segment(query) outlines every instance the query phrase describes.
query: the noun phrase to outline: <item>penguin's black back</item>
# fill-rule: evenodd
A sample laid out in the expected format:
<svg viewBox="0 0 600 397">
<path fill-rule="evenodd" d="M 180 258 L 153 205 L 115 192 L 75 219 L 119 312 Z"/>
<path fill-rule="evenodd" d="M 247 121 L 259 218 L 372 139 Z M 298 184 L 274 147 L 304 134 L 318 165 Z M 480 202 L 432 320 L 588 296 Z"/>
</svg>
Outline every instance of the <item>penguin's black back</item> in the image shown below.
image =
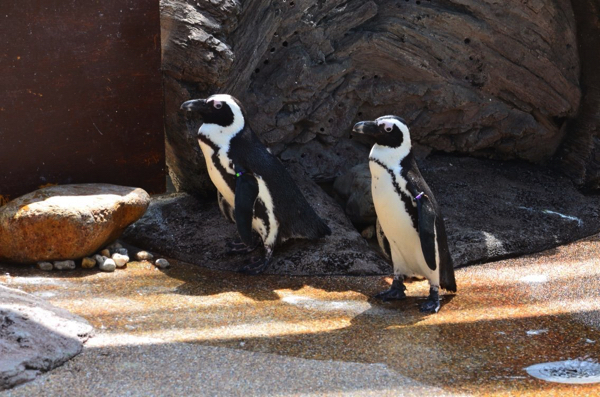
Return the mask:
<svg viewBox="0 0 600 397">
<path fill-rule="evenodd" d="M 319 217 L 308 203 L 294 181 L 278 159 L 266 149 L 266 148 L 247 124 L 243 130 L 230 140 L 229 156 L 235 165 L 241 166 L 247 172 L 258 175 L 263 179 L 272 197 L 275 217 L 279 223 L 278 241 L 293 238 L 317 239 L 331 234 L 331 230 L 323 220 Z"/>
</svg>

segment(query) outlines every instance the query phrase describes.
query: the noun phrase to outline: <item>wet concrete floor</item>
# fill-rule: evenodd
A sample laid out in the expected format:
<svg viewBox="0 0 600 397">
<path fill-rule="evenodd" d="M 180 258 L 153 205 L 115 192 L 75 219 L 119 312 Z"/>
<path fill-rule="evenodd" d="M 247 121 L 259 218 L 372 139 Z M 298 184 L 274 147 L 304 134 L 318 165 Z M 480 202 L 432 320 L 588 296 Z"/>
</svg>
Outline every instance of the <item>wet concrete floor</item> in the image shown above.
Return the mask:
<svg viewBox="0 0 600 397">
<path fill-rule="evenodd" d="M 142 340 L 168 350 L 169 345 L 219 347 L 230 353 L 268 354 L 272 357 L 317 360 L 327 369 L 341 363 L 376 365 L 426 387 L 416 394 L 532 395 L 600 395 L 600 385 L 567 385 L 547 382 L 530 377 L 523 369 L 531 364 L 587 357 L 600 360 L 600 235 L 539 254 L 456 270 L 458 294 L 444 296 L 441 311 L 435 315 L 421 315 L 417 306 L 428 293 L 427 282 L 418 281 L 407 284 L 409 298 L 403 302 L 383 303 L 369 298 L 389 285 L 392 279 L 379 277 L 305 277 L 251 276 L 214 271 L 175 261 L 171 269 L 159 270 L 145 262 L 130 263 L 126 269 L 110 273 L 85 270 L 43 272 L 29 266 L 0 265 L 0 283 L 29 292 L 88 319 L 96 329 L 97 336 L 89 341 L 88 348 L 110 347 L 112 352 L 129 349 Z M 401 386 L 391 385 L 377 395 L 404 395 Z M 43 376 L 47 385 L 60 381 L 60 368 Z M 36 386 L 25 385 L 13 390 L 9 395 L 28 395 Z M 283 376 L 267 364 L 253 371 Z M 64 386 L 66 395 L 75 395 L 67 382 L 63 386 L 54 386 L 57 395 Z M 326 371 L 317 369 L 313 377 L 326 376 Z M 268 395 L 255 390 L 248 395 Z M 283 395 L 299 395 L 301 390 Z M 102 361 L 102 354 L 93 358 Z"/>
</svg>

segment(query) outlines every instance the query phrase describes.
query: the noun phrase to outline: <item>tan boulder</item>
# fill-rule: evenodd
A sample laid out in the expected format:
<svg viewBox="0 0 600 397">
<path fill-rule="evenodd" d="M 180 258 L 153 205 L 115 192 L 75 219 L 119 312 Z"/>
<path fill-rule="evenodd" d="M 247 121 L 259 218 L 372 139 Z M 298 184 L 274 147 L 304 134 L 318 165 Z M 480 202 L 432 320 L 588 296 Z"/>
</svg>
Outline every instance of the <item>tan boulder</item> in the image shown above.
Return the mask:
<svg viewBox="0 0 600 397">
<path fill-rule="evenodd" d="M 150 197 L 143 189 L 105 184 L 79 184 L 48 187 L 28 194 L 14 200 L 0 208 L 0 260 L 22 263 L 32 263 L 40 261 L 75 259 L 91 255 L 120 236 L 124 229 L 143 215 L 149 205 Z"/>
</svg>

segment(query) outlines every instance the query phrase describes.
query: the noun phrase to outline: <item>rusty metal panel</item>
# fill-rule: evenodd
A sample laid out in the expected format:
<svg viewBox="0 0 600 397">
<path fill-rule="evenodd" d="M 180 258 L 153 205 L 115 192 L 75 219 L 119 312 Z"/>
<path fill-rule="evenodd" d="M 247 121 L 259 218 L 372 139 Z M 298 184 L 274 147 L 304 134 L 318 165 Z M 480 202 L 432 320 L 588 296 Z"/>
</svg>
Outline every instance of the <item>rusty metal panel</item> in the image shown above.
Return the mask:
<svg viewBox="0 0 600 397">
<path fill-rule="evenodd" d="M 48 184 L 89 183 L 100 182 L 142 187 L 153 194 L 165 190 L 165 170 L 162 86 L 160 71 L 159 0 L 7 0 L 0 3 L 0 200 L 12 198 Z"/>
</svg>

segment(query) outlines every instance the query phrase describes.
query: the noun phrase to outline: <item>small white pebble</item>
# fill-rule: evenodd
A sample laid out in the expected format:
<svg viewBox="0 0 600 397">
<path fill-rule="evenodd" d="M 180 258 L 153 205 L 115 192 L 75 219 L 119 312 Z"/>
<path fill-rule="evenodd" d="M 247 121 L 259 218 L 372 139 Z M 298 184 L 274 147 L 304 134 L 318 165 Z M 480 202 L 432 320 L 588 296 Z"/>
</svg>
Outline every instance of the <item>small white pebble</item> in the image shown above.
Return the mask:
<svg viewBox="0 0 600 397">
<path fill-rule="evenodd" d="M 103 249 L 105 250 L 100 251 L 100 255 L 104 256 L 105 257 L 110 257 L 110 251 L 107 247 L 107 249 Z"/>
<path fill-rule="evenodd" d="M 136 255 L 137 260 L 143 261 L 145 260 L 149 261 L 153 259 L 153 255 L 150 253 L 146 251 L 139 251 Z"/>
<path fill-rule="evenodd" d="M 102 264 L 102 265 L 99 266 L 99 269 L 106 272 L 114 272 L 116 268 L 116 264 L 114 260 L 110 258 L 106 258 Z"/>
<path fill-rule="evenodd" d="M 157 266 L 159 268 L 164 269 L 170 267 L 170 263 L 165 259 L 161 258 L 155 261 L 155 266 Z"/>
<path fill-rule="evenodd" d="M 52 270 L 53 268 L 53 267 L 52 263 L 48 262 L 38 262 L 36 265 L 37 268 L 41 270 L 48 271 Z"/>
<path fill-rule="evenodd" d="M 95 267 L 96 263 L 96 261 L 94 258 L 86 257 L 82 259 L 81 267 L 87 269 Z"/>
<path fill-rule="evenodd" d="M 64 261 L 54 261 L 53 265 L 55 269 L 62 270 L 71 270 L 76 268 L 76 263 L 72 260 L 66 260 Z"/>
<path fill-rule="evenodd" d="M 128 263 L 130 259 L 128 256 L 117 253 L 116 253 L 112 255 L 112 258 L 118 268 L 122 268 L 123 267 Z"/>
</svg>

